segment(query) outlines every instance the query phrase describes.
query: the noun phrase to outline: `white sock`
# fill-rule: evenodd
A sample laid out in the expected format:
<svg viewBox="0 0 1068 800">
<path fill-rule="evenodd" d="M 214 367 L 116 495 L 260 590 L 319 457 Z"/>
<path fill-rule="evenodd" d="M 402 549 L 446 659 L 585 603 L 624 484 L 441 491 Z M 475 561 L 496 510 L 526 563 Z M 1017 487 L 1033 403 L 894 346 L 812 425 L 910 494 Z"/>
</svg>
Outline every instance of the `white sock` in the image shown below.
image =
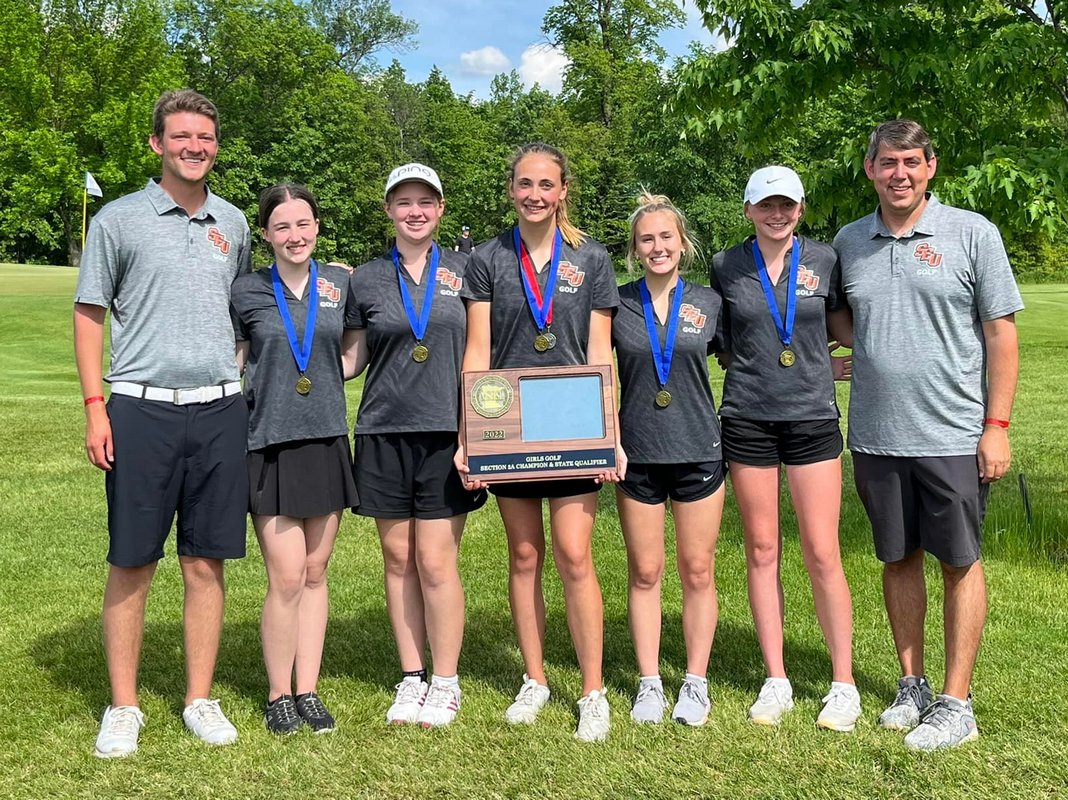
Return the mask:
<svg viewBox="0 0 1068 800">
<path fill-rule="evenodd" d="M 448 676 L 440 676 L 436 674 L 432 674 L 431 682 L 450 686 L 458 686 L 458 675 Z"/>
<path fill-rule="evenodd" d="M 703 687 L 707 687 L 707 678 L 703 676 L 699 676 L 688 672 L 685 675 L 685 680 L 694 682 Z"/>
<path fill-rule="evenodd" d="M 640 684 L 651 684 L 659 686 L 662 686 L 662 681 L 660 675 L 656 674 L 651 676 L 640 676 Z"/>
</svg>

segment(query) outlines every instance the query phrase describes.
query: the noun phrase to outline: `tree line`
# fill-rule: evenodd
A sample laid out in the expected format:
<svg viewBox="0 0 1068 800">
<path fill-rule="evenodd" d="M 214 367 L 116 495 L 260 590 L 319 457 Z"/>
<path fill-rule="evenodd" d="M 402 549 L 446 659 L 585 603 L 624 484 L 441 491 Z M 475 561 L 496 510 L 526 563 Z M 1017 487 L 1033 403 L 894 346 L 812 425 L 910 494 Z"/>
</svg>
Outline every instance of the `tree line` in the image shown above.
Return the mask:
<svg viewBox="0 0 1068 800">
<path fill-rule="evenodd" d="M 381 208 L 381 186 L 391 166 L 419 160 L 439 170 L 448 204 L 440 238 L 449 243 L 466 223 L 478 241 L 493 235 L 511 220 L 504 186 L 511 149 L 524 141 L 545 140 L 568 152 L 576 176 L 571 195 L 579 224 L 621 260 L 633 198 L 642 186 L 667 194 L 685 209 L 706 251 L 713 252 L 746 234 L 740 199 L 746 176 L 757 166 L 780 161 L 799 169 L 808 189 L 807 233 L 823 239 L 876 204 L 862 172 L 866 137 L 875 123 L 897 115 L 919 119 L 931 133 L 941 160 L 934 190 L 946 201 L 985 213 L 1001 226 L 1019 276 L 1033 280 L 1068 280 L 1068 248 L 1057 240 L 1068 227 L 1068 32 L 1068 2 L 929 0 L 904 4 L 867 0 L 698 0 L 706 26 L 729 44 L 715 51 L 693 45 L 689 54 L 670 65 L 657 37 L 685 21 L 677 0 L 564 0 L 547 10 L 542 33 L 572 61 L 559 94 L 524 86 L 515 71 L 495 77 L 488 98 L 457 94 L 438 68 L 422 82 L 410 81 L 398 61 L 382 65 L 375 56 L 418 45 L 418 35 L 435 36 L 393 12 L 386 0 L 0 0 L 0 261 L 77 264 L 80 254 L 82 172 L 92 171 L 109 199 L 140 188 L 159 166 L 146 144 L 154 99 L 165 89 L 189 85 L 215 100 L 222 116 L 222 146 L 210 186 L 253 218 L 258 191 L 282 179 L 307 183 L 323 208 L 320 254 L 359 263 L 385 248 L 390 230 Z"/>
</svg>

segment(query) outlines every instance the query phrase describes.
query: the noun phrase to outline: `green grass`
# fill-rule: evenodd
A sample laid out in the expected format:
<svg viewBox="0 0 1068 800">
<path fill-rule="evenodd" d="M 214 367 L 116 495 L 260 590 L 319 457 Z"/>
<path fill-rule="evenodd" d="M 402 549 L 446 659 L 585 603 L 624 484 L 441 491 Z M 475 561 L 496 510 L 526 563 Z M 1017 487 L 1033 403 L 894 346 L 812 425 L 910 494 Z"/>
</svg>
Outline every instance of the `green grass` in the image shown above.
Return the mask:
<svg viewBox="0 0 1068 800">
<path fill-rule="evenodd" d="M 921 757 L 904 751 L 897 735 L 877 730 L 873 719 L 892 694 L 896 665 L 865 518 L 847 478 L 841 542 L 856 609 L 856 674 L 865 707 L 864 719 L 852 737 L 817 732 L 812 724 L 830 673 L 796 542 L 794 518 L 786 516 L 787 658 L 799 704 L 779 730 L 757 728 L 744 722 L 745 708 L 764 677 L 746 601 L 742 544 L 736 512 L 729 500 L 717 558 L 721 613 L 709 678 L 715 706 L 705 729 L 637 728 L 627 717 L 636 672 L 626 620 L 626 562 L 610 492 L 603 493 L 594 551 L 606 601 L 606 678 L 615 720 L 609 742 L 599 746 L 579 745 L 571 737 L 580 682 L 564 619 L 560 585 L 551 566 L 545 571 L 549 609 L 547 663 L 555 698 L 534 730 L 512 730 L 500 719 L 522 672 L 507 608 L 505 538 L 493 507 L 472 516 L 463 546 L 462 570 L 468 595 L 468 627 L 461 667 L 465 703 L 457 724 L 446 730 L 389 729 L 382 720 L 398 671 L 381 589 L 381 557 L 371 524 L 347 515 L 331 569 L 332 610 L 320 690 L 341 724 L 331 737 L 272 738 L 263 728 L 260 711 L 266 688 L 259 649 L 258 610 L 266 587 L 262 561 L 251 536 L 248 558 L 229 564 L 226 621 L 216 689 L 242 736 L 235 747 L 210 751 L 183 732 L 178 710 L 184 688 L 180 622 L 181 584 L 173 554 L 162 563 L 150 598 L 141 682 L 148 723 L 136 758 L 102 763 L 90 755 L 100 712 L 108 700 L 99 621 L 106 538 L 102 477 L 86 461 L 82 447 L 83 415 L 69 337 L 74 270 L 0 265 L 0 672 L 0 797 L 384 797 L 856 797 L 1055 797 L 1068 788 L 1068 611 L 1068 576 L 1062 562 L 1068 533 L 1063 395 L 1068 376 L 1063 322 L 1068 286 L 1026 287 L 1028 310 L 1019 316 L 1024 368 L 1012 432 L 1017 467 L 1028 474 L 1036 516 L 1028 529 L 1015 483 L 1005 481 L 993 490 L 987 529 L 991 614 L 975 679 L 980 741 L 954 752 Z M 677 578 L 668 576 L 664 599 L 663 675 L 674 692 L 684 666 Z M 931 608 L 929 672 L 937 686 L 942 673 L 940 580 L 930 564 Z"/>
</svg>

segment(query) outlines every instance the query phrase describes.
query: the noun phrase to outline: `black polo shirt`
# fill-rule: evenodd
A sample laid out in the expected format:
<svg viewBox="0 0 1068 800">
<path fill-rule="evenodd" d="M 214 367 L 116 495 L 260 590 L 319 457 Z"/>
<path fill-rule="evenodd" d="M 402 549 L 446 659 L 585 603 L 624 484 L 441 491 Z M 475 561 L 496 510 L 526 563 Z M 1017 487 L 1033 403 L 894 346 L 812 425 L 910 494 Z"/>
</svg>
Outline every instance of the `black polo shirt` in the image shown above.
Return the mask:
<svg viewBox="0 0 1068 800">
<path fill-rule="evenodd" d="M 638 280 L 619 288 L 620 307 L 613 321 L 612 337 L 617 356 L 621 394 L 620 411 L 621 444 L 631 462 L 665 464 L 694 463 L 721 459 L 720 432 L 708 371 L 708 354 L 723 350 L 721 320 L 722 299 L 713 289 L 685 282 L 674 353 L 666 389 L 671 393 L 672 401 L 666 408 L 658 407 L 653 400 L 660 387 L 645 321 Z M 666 340 L 667 327 L 656 320 L 656 328 L 662 350 Z M 672 288 L 669 297 L 669 308 L 677 289 Z"/>
<path fill-rule="evenodd" d="M 319 263 L 318 270 L 318 309 L 310 359 L 306 373 L 313 386 L 307 395 L 300 395 L 295 388 L 300 376 L 275 299 L 270 268 L 238 276 L 232 285 L 230 310 L 236 340 L 249 342 L 249 354 L 244 377 L 244 392 L 249 408 L 249 449 L 254 450 L 289 441 L 340 436 L 347 433 L 346 405 L 341 357 L 341 345 L 344 328 L 352 328 L 353 299 L 350 293 L 348 270 Z M 297 334 L 298 344 L 303 344 L 309 305 L 311 283 L 309 279 L 302 297 L 298 298 L 283 284 L 283 293 Z"/>
<path fill-rule="evenodd" d="M 838 418 L 829 352 L 825 313 L 845 307 L 838 257 L 831 246 L 800 236 L 800 260 L 796 293 L 795 322 L 791 347 L 797 359 L 792 367 L 782 367 L 778 358 L 783 349 L 761 285 L 753 255 L 753 236 L 744 242 L 713 257 L 709 283 L 722 294 L 726 315 L 725 325 L 731 356 L 724 383 L 720 409 L 721 416 L 764 421 L 794 421 Z M 791 251 L 787 252 L 781 276 L 773 288 L 780 314 L 784 321 Z"/>
<path fill-rule="evenodd" d="M 591 312 L 597 309 L 614 309 L 620 300 L 610 256 L 601 244 L 587 237 L 577 250 L 563 241 L 554 294 L 552 332 L 558 338 L 554 349 L 539 353 L 534 347 L 534 341 L 539 332 L 527 303 L 513 241 L 512 228 L 475 248 L 468 263 L 463 298 L 470 300 L 491 302 L 491 369 L 537 366 L 561 366 L 586 364 Z M 544 267 L 537 275 L 538 283 L 543 292 L 550 271 Z"/>
<path fill-rule="evenodd" d="M 389 255 L 377 258 L 357 268 L 349 279 L 356 304 L 352 327 L 366 328 L 370 360 L 355 428 L 356 435 L 407 432 L 456 432 L 458 428 L 460 367 L 465 343 L 466 313 L 460 294 L 464 285 L 467 256 L 451 250 L 440 249 L 440 258 L 435 277 L 430 275 L 429 261 L 419 284 L 404 269 L 402 274 L 417 313 L 421 313 L 428 286 L 433 283 L 436 293 L 422 344 L 429 350 L 429 357 L 422 364 L 413 360 L 412 352 L 416 342 L 402 302 L 395 265 Z"/>
</svg>

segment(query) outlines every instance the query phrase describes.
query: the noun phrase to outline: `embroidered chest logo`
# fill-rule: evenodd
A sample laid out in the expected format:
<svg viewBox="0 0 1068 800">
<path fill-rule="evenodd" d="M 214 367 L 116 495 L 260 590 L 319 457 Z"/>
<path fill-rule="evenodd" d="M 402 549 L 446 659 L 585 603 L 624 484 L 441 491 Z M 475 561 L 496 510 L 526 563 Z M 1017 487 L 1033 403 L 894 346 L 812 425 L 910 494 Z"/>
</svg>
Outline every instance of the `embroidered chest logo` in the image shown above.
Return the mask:
<svg viewBox="0 0 1068 800">
<path fill-rule="evenodd" d="M 913 254 L 914 258 L 932 268 L 940 267 L 944 256 L 926 243 L 921 243 L 916 246 Z"/>
<path fill-rule="evenodd" d="M 820 276 L 803 265 L 799 265 L 797 281 L 797 287 L 794 293 L 798 296 L 810 296 L 814 294 L 818 288 L 820 283 Z"/>
<path fill-rule="evenodd" d="M 686 332 L 691 333 L 700 333 L 707 321 L 707 317 L 700 308 L 696 307 L 689 303 L 683 303 L 680 308 L 679 315 L 684 324 L 682 329 Z"/>
<path fill-rule="evenodd" d="M 462 289 L 463 281 L 462 277 L 444 267 L 439 267 L 436 272 L 436 280 L 441 286 L 440 294 L 451 296 L 458 296 L 459 291 Z"/>
<path fill-rule="evenodd" d="M 561 261 L 558 268 L 557 277 L 559 282 L 559 291 L 573 294 L 577 293 L 578 289 L 583 283 L 585 276 L 585 272 L 577 268 L 569 262 Z"/>
<path fill-rule="evenodd" d="M 218 228 L 213 226 L 207 230 L 207 237 L 210 243 L 223 255 L 227 255 L 231 248 L 231 244 L 222 232 Z"/>
<path fill-rule="evenodd" d="M 317 280 L 317 289 L 320 299 L 320 307 L 337 307 L 341 298 L 341 289 L 325 278 L 319 277 Z"/>
</svg>

